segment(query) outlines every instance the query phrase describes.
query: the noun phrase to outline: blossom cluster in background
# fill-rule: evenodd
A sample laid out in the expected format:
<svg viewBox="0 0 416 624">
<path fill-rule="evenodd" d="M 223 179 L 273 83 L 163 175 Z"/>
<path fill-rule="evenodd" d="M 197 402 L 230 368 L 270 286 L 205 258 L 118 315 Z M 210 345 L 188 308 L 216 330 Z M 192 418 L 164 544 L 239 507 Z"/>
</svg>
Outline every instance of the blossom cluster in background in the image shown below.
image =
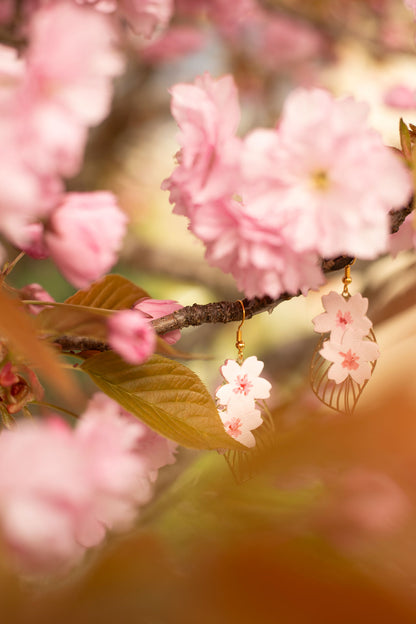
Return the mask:
<svg viewBox="0 0 416 624">
<path fill-rule="evenodd" d="M 179 140 L 181 148 L 177 156 L 178 166 L 161 187 L 170 191 L 170 201 L 175 205 L 174 212 L 189 217 L 190 229 L 205 244 L 207 262 L 233 275 L 239 288 L 249 297 L 267 295 L 277 298 L 284 290 L 293 294 L 319 286 L 324 280 L 317 258 L 346 255 L 370 260 L 387 251 L 389 238 L 389 211 L 408 203 L 412 190 L 411 179 L 404 163 L 382 143 L 381 136 L 367 125 L 368 107 L 350 98 L 334 99 L 328 92 L 318 89 L 296 89 L 287 98 L 279 124 L 275 129 L 256 129 L 240 140 L 235 134 L 240 115 L 236 89 L 231 75 L 215 80 L 205 73 L 192 84 L 180 84 L 172 87 L 172 113 L 180 127 Z"/>
<path fill-rule="evenodd" d="M 72 430 L 67 423 L 55 415 L 43 420 L 21 422 L 11 431 L 4 432 L 0 437 L 0 533 L 10 557 L 24 574 L 47 575 L 62 572 L 80 561 L 86 550 L 101 543 L 104 539 L 107 531 L 124 531 L 131 528 L 141 506 L 151 500 L 153 484 L 161 467 L 174 463 L 175 444 L 157 434 L 102 393 L 96 393 L 91 399 L 76 428 Z"/>
<path fill-rule="evenodd" d="M 360 385 L 371 377 L 371 365 L 379 356 L 380 352 L 376 343 L 368 339 L 372 323 L 366 315 L 369 301 L 358 293 L 348 298 L 333 292 L 322 297 L 322 303 L 326 311 L 313 319 L 315 331 L 319 333 L 330 333 L 329 339 L 324 341 L 320 354 L 326 359 L 332 363 L 328 371 L 328 378 L 338 384 L 342 382 L 349 376 Z"/>
<path fill-rule="evenodd" d="M 98 124 L 108 115 L 111 103 L 113 78 L 123 71 L 124 62 L 117 48 L 117 34 L 109 17 L 91 10 L 86 10 L 71 3 L 49 3 L 30 14 L 24 30 L 29 42 L 22 56 L 7 46 L 0 46 L 0 106 L 1 168 L 0 230 L 12 243 L 26 250 L 35 257 L 51 256 L 68 280 L 80 288 L 98 278 L 114 264 L 126 227 L 126 219 L 111 193 L 64 193 L 63 179 L 77 174 L 81 167 L 89 128 Z"/>
</svg>

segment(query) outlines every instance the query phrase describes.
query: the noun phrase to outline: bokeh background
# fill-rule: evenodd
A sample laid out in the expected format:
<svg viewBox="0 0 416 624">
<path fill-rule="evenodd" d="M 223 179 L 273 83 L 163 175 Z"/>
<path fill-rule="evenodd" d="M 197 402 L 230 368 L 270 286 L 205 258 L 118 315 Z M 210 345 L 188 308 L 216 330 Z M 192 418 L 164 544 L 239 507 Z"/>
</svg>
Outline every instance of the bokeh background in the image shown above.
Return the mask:
<svg viewBox="0 0 416 624">
<path fill-rule="evenodd" d="M 353 266 L 351 291 L 367 295 L 381 356 L 354 415 L 348 418 L 321 406 L 309 389 L 309 363 L 318 339 L 310 320 L 321 311 L 320 295 L 333 289 L 340 292 L 342 273 L 331 275 L 322 292 L 296 298 L 246 322 L 243 329 L 247 353 L 265 361 L 264 376 L 272 382 L 273 429 L 262 453 L 257 454 L 250 465 L 251 479 L 236 466 L 232 471 L 222 455 L 180 449 L 176 466 L 166 468 L 153 501 L 142 512 L 137 529 L 127 536 L 115 537 L 70 577 L 39 585 L 16 578 L 0 557 L 0 610 L 7 615 L 5 622 L 112 622 L 229 624 L 251 622 L 313 623 L 353 622 L 405 623 L 416 622 L 416 377 L 416 289 L 414 253 L 406 252 Z M 124 42 L 127 70 L 117 81 L 111 114 L 90 136 L 82 173 L 68 183 L 69 190 L 113 189 L 132 223 L 116 271 L 130 278 L 156 298 L 175 299 L 184 305 L 241 298 L 232 278 L 205 264 L 203 247 L 187 229 L 186 218 L 173 215 L 167 194 L 159 187 L 173 170 L 177 129 L 170 113 L 169 87 L 178 82 L 188 82 L 207 70 L 214 76 L 232 73 L 239 88 L 242 111 L 241 135 L 255 127 L 276 125 L 285 96 L 296 86 L 324 86 L 337 95 L 353 95 L 370 104 L 370 121 L 390 146 L 399 146 L 399 118 L 416 125 L 416 31 L 411 11 L 399 0 L 237 1 L 233 2 L 177 0 L 172 25 L 149 45 L 126 28 Z M 186 362 L 213 392 L 220 381 L 218 369 L 226 357 L 235 357 L 235 326 L 231 324 L 184 329 L 179 349 L 204 356 Z M 37 281 L 61 302 L 73 292 L 51 263 L 26 258 L 17 265 L 11 280 L 16 287 Z M 406 87 L 405 97 L 398 97 L 396 87 Z"/>
</svg>

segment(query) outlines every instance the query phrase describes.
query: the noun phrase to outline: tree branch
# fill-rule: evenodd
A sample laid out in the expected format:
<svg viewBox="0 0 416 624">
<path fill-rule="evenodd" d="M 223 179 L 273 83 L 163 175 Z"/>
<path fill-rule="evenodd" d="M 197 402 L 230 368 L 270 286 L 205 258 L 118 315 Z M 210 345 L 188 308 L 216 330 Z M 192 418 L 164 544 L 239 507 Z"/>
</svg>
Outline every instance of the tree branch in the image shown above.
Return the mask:
<svg viewBox="0 0 416 624">
<path fill-rule="evenodd" d="M 191 326 L 198 326 L 209 323 L 227 323 L 242 320 L 242 307 L 239 300 L 235 301 L 221 301 L 204 305 L 194 304 L 183 308 L 166 316 L 153 320 L 152 324 L 157 334 L 162 335 L 172 330 L 181 329 Z M 259 298 L 250 299 L 246 298 L 242 299 L 245 312 L 245 318 L 249 319 L 258 314 L 266 311 L 270 312 L 280 304 L 302 294 L 300 291 L 295 294 L 284 293 L 276 299 L 267 296 Z M 61 336 L 53 341 L 65 351 L 83 351 L 88 350 L 105 351 L 109 348 L 106 343 L 82 337 Z M 322 269 L 324 273 L 330 273 L 342 269 L 352 262 L 353 258 L 348 256 L 340 256 L 336 258 L 322 260 Z M 412 210 L 412 200 L 408 206 L 390 213 L 390 228 L 392 233 L 397 232 L 404 220 Z"/>
</svg>

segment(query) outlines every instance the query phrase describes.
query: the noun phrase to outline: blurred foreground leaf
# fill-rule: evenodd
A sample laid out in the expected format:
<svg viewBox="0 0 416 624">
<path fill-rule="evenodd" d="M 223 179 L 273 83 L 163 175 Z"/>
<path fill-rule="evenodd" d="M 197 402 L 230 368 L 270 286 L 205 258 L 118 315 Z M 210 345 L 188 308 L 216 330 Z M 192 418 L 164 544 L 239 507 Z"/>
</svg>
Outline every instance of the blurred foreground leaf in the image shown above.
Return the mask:
<svg viewBox="0 0 416 624">
<path fill-rule="evenodd" d="M 62 367 L 58 356 L 51 346 L 38 338 L 38 331 L 34 321 L 24 310 L 21 304 L 7 295 L 4 290 L 0 288 L 0 334 L 7 342 L 14 353 L 25 361 L 29 366 L 33 366 L 45 380 L 59 391 L 67 398 L 73 398 L 78 394 L 77 389 L 72 379 Z"/>
</svg>

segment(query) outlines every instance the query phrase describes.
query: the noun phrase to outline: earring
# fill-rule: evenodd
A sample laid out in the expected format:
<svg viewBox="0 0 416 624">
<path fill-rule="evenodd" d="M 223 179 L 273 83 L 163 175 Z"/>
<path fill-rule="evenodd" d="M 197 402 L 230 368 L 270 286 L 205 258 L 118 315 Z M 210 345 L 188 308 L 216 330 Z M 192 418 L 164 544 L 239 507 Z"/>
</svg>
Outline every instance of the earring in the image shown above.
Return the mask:
<svg viewBox="0 0 416 624">
<path fill-rule="evenodd" d="M 369 300 L 358 293 L 351 296 L 348 288 L 352 281 L 350 274 L 351 267 L 356 259 L 346 266 L 343 281 L 344 287 L 341 295 L 333 291 L 321 298 L 325 312 L 313 319 L 314 330 L 322 336 L 313 354 L 310 369 L 310 380 L 313 392 L 326 405 L 340 412 L 351 415 L 363 390 L 372 374 L 379 356 L 379 350 L 372 327 L 372 322 L 366 315 Z"/>
<path fill-rule="evenodd" d="M 267 408 L 264 404 L 260 405 L 258 401 L 270 397 L 271 383 L 259 376 L 265 364 L 255 356 L 251 356 L 245 359 L 243 353 L 245 345 L 242 339 L 242 327 L 245 321 L 245 310 L 243 302 L 239 299 L 242 309 L 242 320 L 237 330 L 236 341 L 236 346 L 238 353 L 237 359 L 228 359 L 220 369 L 224 382 L 216 391 L 216 398 L 219 415 L 226 431 L 229 435 L 248 448 L 256 446 L 256 439 L 251 431 L 261 426 L 263 422 L 262 414 Z"/>
</svg>

